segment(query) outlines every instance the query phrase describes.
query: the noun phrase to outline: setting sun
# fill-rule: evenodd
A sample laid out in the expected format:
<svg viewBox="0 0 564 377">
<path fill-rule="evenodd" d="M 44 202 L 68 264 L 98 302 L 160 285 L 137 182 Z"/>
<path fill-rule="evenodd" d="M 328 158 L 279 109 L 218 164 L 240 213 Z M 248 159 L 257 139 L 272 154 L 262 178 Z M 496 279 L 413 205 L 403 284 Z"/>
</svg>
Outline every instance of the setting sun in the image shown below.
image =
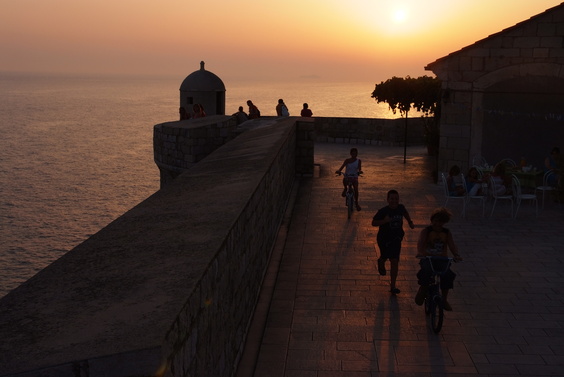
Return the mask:
<svg viewBox="0 0 564 377">
<path fill-rule="evenodd" d="M 398 8 L 393 11 L 391 16 L 393 21 L 397 23 L 402 23 L 406 21 L 408 17 L 408 13 L 406 9 L 402 8 Z"/>
</svg>

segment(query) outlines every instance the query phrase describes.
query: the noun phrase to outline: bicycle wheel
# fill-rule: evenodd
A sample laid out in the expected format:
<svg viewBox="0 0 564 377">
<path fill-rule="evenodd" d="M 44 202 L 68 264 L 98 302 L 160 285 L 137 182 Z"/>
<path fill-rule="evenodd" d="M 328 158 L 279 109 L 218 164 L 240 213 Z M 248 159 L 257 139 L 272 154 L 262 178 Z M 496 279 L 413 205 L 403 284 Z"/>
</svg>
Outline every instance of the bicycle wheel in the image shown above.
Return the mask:
<svg viewBox="0 0 564 377">
<path fill-rule="evenodd" d="M 444 317 L 442 297 L 438 296 L 434 296 L 430 305 L 430 322 L 432 330 L 436 333 L 439 333 L 442 327 Z"/>
<path fill-rule="evenodd" d="M 425 298 L 424 304 L 425 312 L 426 315 L 429 315 L 432 310 L 433 302 L 432 304 L 431 298 L 435 296 L 438 292 L 437 291 L 437 287 L 434 285 L 430 285 L 428 288 L 427 294 Z"/>
<path fill-rule="evenodd" d="M 353 197 L 354 196 L 347 194 L 347 205 L 348 217 L 350 220 L 353 210 Z"/>
</svg>

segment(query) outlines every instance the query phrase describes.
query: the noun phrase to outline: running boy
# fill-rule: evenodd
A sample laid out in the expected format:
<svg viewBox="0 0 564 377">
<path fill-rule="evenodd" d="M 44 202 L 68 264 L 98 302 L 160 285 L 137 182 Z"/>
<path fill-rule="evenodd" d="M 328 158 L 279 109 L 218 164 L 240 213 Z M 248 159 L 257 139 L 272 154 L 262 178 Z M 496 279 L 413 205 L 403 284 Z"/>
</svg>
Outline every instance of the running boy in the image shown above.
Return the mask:
<svg viewBox="0 0 564 377">
<path fill-rule="evenodd" d="M 342 169 L 346 167 L 344 175 L 343 182 L 344 189 L 341 196 L 346 197 L 347 185 L 349 180 L 352 180 L 355 196 L 355 202 L 357 211 L 362 210 L 358 203 L 359 190 L 358 189 L 358 176 L 362 173 L 361 164 L 361 160 L 357 158 L 358 152 L 357 148 L 351 148 L 350 153 L 351 157 L 345 160 L 341 166 L 336 172 L 336 174 L 341 174 Z"/>
<path fill-rule="evenodd" d="M 417 257 L 430 256 L 439 256 L 448 257 L 448 249 L 450 249 L 455 261 L 461 261 L 462 259 L 459 254 L 451 232 L 442 226 L 450 221 L 452 215 L 448 209 L 444 208 L 437 208 L 430 217 L 431 225 L 424 228 L 421 232 L 417 247 Z M 416 305 L 422 305 L 427 294 L 428 286 L 433 282 L 432 273 L 432 267 L 437 271 L 445 271 L 441 278 L 441 287 L 444 309 L 448 311 L 453 310 L 447 300 L 449 290 L 453 288 L 453 284 L 456 274 L 449 268 L 445 270 L 448 264 L 448 260 L 433 260 L 433 264 L 431 268 L 431 260 L 424 258 L 420 262 L 420 270 L 417 274 L 418 282 L 420 286 L 415 299 Z"/>
<path fill-rule="evenodd" d="M 399 264 L 399 259 L 401 248 L 401 243 L 405 233 L 403 229 L 403 218 L 405 217 L 411 229 L 414 229 L 414 224 L 407 210 L 404 205 L 399 203 L 399 193 L 395 190 L 390 190 L 387 194 L 387 199 L 388 205 L 380 209 L 374 216 L 372 222 L 372 226 L 379 226 L 379 230 L 377 236 L 377 243 L 380 250 L 380 257 L 378 260 L 378 270 L 381 275 L 386 275 L 385 260 L 390 259 L 390 279 L 391 287 L 390 292 L 395 295 L 401 292 L 396 286 Z"/>
</svg>

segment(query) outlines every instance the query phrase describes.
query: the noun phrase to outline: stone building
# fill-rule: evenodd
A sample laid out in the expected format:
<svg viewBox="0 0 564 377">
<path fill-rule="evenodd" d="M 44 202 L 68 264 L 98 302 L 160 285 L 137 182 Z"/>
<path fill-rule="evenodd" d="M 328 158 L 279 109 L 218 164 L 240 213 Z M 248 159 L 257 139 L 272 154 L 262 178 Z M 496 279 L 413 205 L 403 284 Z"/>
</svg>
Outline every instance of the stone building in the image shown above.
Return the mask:
<svg viewBox="0 0 564 377">
<path fill-rule="evenodd" d="M 425 69 L 433 72 L 442 82 L 442 113 L 440 123 L 440 134 L 439 171 L 446 171 L 452 164 L 459 164 L 464 170 L 472 165 L 473 156 L 482 155 L 491 165 L 504 158 L 511 158 L 517 161 L 524 157 L 528 164 L 541 168 L 545 157 L 554 146 L 564 147 L 564 2 L 528 19 L 428 64 Z"/>
<path fill-rule="evenodd" d="M 205 63 L 202 61 L 200 64 L 200 70 L 193 72 L 185 78 L 180 87 L 180 107 L 184 107 L 188 112 L 193 113 L 193 104 L 202 104 L 207 115 L 225 115 L 225 94 L 226 90 L 223 82 L 218 76 L 204 68 Z"/>
</svg>

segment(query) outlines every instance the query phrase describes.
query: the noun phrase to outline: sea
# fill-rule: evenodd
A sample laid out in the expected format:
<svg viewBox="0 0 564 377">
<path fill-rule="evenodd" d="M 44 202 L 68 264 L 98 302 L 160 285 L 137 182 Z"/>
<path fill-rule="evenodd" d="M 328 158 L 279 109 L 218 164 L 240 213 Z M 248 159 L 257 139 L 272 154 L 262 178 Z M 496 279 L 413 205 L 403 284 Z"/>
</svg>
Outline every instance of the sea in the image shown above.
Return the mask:
<svg viewBox="0 0 564 377">
<path fill-rule="evenodd" d="M 0 205 L 0 298 L 159 189 L 159 172 L 153 160 L 152 139 L 154 125 L 178 119 L 179 87 L 185 77 L 153 77 L 77 76 L 0 73 Z M 294 82 L 223 80 L 226 87 L 226 114 L 234 113 L 250 99 L 260 108 L 262 116 L 275 115 L 275 107 L 279 98 L 283 98 L 292 115 L 298 115 L 305 101 L 316 116 L 387 118 L 399 118 L 384 104 L 377 104 L 371 96 L 375 83 L 298 79 Z"/>
</svg>

